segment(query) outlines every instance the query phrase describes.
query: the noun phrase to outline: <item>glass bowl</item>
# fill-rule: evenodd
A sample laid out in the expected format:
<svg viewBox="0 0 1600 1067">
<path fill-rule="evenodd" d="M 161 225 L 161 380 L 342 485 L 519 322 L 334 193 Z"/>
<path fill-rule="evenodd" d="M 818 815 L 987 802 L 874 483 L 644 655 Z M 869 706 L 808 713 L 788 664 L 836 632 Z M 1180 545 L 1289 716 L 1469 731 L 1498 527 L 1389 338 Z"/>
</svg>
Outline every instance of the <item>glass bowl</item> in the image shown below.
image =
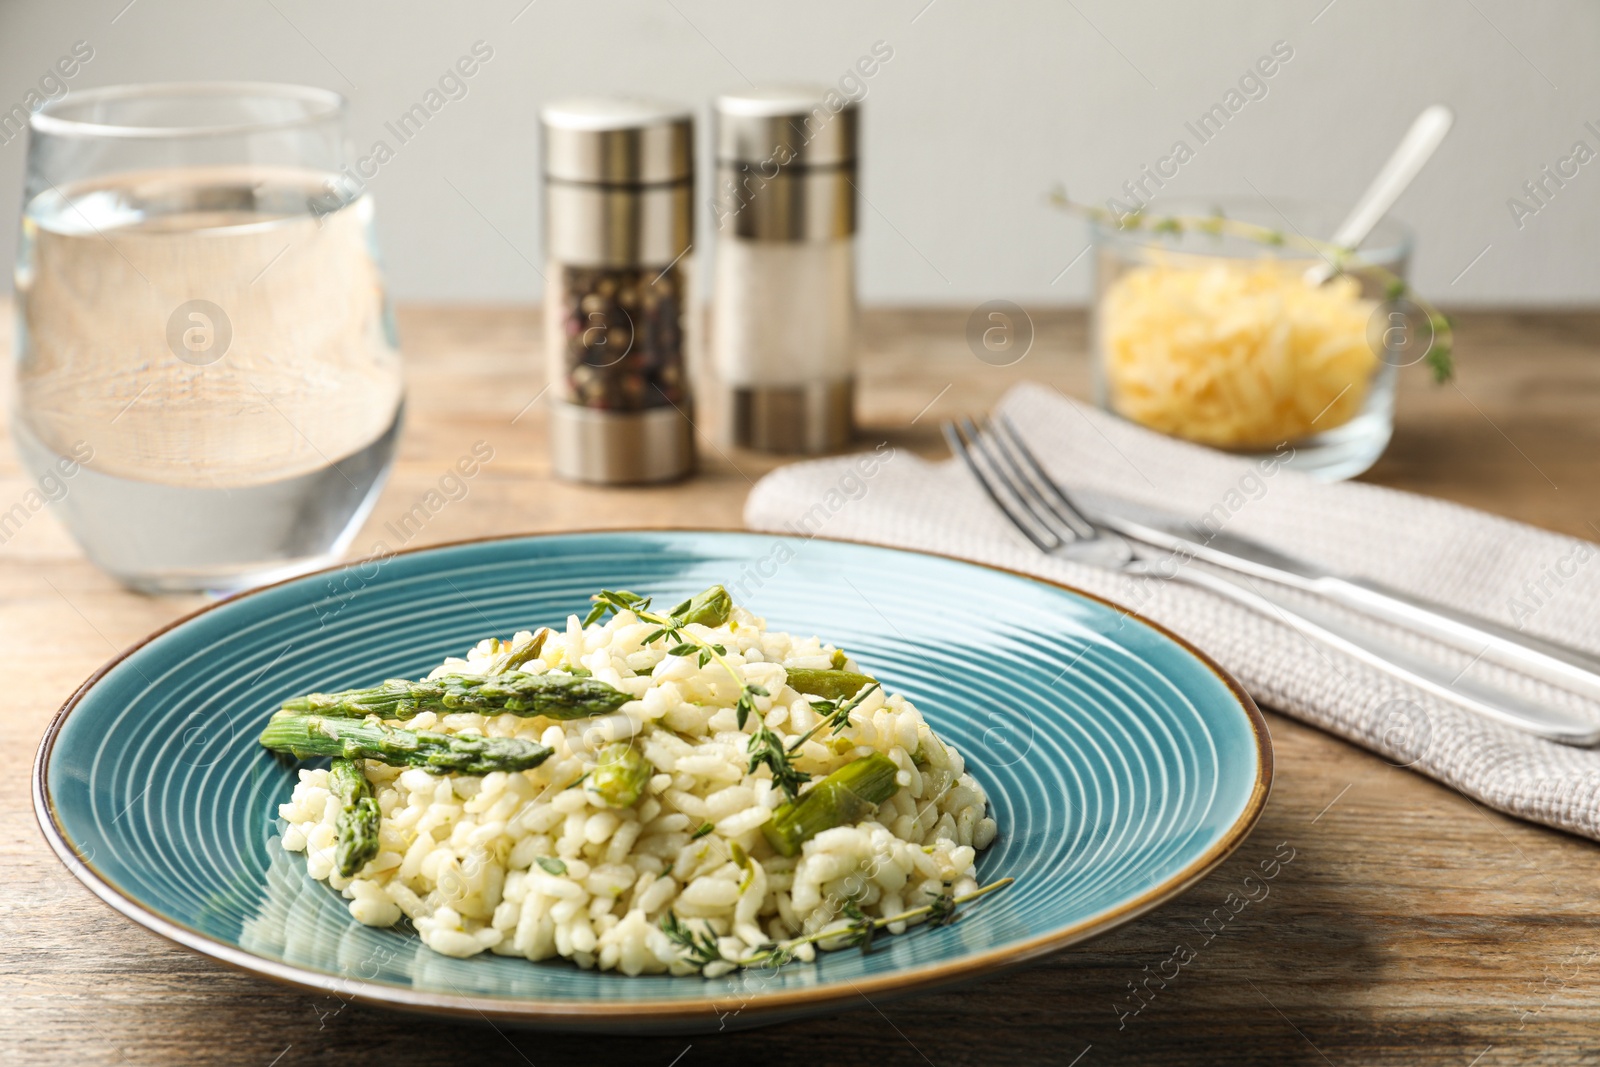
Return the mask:
<svg viewBox="0 0 1600 1067">
<path fill-rule="evenodd" d="M 1326 262 L 1320 253 L 1295 245 L 1300 236 L 1326 240 L 1341 219 L 1342 209 L 1312 202 L 1215 199 L 1150 203 L 1137 227 L 1119 228 L 1113 218 L 1093 223 L 1095 286 L 1091 338 L 1097 403 L 1113 413 L 1169 435 L 1290 466 L 1329 481 L 1351 477 L 1369 468 L 1384 451 L 1393 430 L 1395 373 L 1410 345 L 1388 348 L 1382 310 L 1392 284 L 1405 279 L 1412 244 L 1409 230 L 1388 220 L 1377 226 L 1360 250 L 1360 263 L 1318 287 L 1305 280 L 1306 271 Z M 1212 227 L 1156 228 L 1162 218 L 1215 218 L 1219 210 L 1228 221 L 1265 226 L 1285 236 L 1282 245 L 1256 240 Z"/>
</svg>

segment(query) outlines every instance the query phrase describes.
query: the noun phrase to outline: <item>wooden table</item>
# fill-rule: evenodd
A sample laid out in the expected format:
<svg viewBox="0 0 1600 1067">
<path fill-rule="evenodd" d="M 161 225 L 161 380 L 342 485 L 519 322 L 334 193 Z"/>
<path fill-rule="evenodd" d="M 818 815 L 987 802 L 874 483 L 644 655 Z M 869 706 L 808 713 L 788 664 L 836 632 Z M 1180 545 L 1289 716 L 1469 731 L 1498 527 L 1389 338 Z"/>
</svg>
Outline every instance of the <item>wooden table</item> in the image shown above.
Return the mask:
<svg viewBox="0 0 1600 1067">
<path fill-rule="evenodd" d="M 175 947 L 112 914 L 57 864 L 36 827 L 27 791 L 30 759 L 49 716 L 80 680 L 111 654 L 199 602 L 130 595 L 90 567 L 52 517 L 40 512 L 0 549 L 0 670 L 11 698 L 0 729 L 0 1062 L 11 1064 L 418 1064 L 435 1062 L 660 1065 L 820 1063 L 1026 1063 L 1477 1064 L 1594 1062 L 1600 1055 L 1600 846 L 1494 814 L 1431 782 L 1288 719 L 1268 714 L 1277 747 L 1277 781 L 1266 815 L 1239 853 L 1187 896 L 1095 942 L 972 988 L 871 1006 L 843 1016 L 744 1033 L 665 1039 L 559 1037 L 412 1018 L 347 1004 L 237 973 Z M 356 547 L 363 552 L 479 439 L 495 452 L 464 498 L 431 517 L 411 544 L 506 532 L 646 524 L 739 525 L 743 497 L 773 460 L 708 450 L 703 474 L 683 486 L 612 492 L 551 482 L 538 394 L 537 317 L 529 309 L 409 308 L 400 318 L 411 374 L 411 419 L 398 468 Z M 1419 371 L 1404 375 L 1398 435 L 1370 479 L 1483 507 L 1570 534 L 1594 538 L 1600 513 L 1600 314 L 1463 314 L 1459 387 L 1432 388 Z M 867 315 L 862 410 L 872 438 L 938 456 L 940 416 L 985 408 L 1013 382 L 1030 376 L 1086 396 L 1084 317 L 1071 311 L 1038 314 L 1035 349 L 1019 366 L 998 370 L 974 359 L 963 340 L 963 311 L 880 311 Z M 1118 1026 L 1130 992 L 1282 841 L 1295 853 L 1265 898 L 1239 914 L 1166 989 Z M 9 507 L 27 488 L 8 449 L 0 457 L 0 503 Z"/>
</svg>

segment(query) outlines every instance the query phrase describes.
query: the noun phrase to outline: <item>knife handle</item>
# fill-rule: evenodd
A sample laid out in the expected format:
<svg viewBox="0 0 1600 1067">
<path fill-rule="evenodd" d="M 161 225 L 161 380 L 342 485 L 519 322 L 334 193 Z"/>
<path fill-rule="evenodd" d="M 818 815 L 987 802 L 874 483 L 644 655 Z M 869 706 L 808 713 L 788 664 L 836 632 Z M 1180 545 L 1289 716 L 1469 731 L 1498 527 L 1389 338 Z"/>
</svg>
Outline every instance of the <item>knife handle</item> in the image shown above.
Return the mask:
<svg viewBox="0 0 1600 1067">
<path fill-rule="evenodd" d="M 1342 605 L 1427 636 L 1458 649 L 1482 657 L 1555 686 L 1573 691 L 1588 699 L 1600 702 L 1600 660 L 1563 645 L 1534 637 L 1485 619 L 1416 598 L 1376 583 L 1341 577 L 1328 577 L 1313 582 L 1311 589 Z"/>
<path fill-rule="evenodd" d="M 1385 644 L 1374 635 L 1355 630 L 1338 620 L 1285 600 L 1269 585 L 1244 577 L 1234 577 L 1192 566 L 1180 568 L 1175 578 L 1219 594 L 1299 632 L 1307 639 L 1338 650 L 1405 683 L 1477 715 L 1562 744 L 1584 747 L 1600 745 L 1600 725 L 1512 691 L 1459 676 L 1450 677 L 1449 668 L 1415 658 Z"/>
<path fill-rule="evenodd" d="M 1228 548 L 1236 539 L 1218 536 L 1205 544 L 1161 529 L 1116 516 L 1102 515 L 1099 520 L 1118 532 L 1141 543 L 1203 561 L 1237 576 L 1256 578 L 1315 593 L 1358 612 L 1425 635 L 1451 647 L 1480 657 L 1600 703 L 1600 659 L 1565 645 L 1528 635 L 1489 620 L 1417 598 L 1374 582 L 1337 575 L 1252 543 L 1249 555 Z"/>
</svg>

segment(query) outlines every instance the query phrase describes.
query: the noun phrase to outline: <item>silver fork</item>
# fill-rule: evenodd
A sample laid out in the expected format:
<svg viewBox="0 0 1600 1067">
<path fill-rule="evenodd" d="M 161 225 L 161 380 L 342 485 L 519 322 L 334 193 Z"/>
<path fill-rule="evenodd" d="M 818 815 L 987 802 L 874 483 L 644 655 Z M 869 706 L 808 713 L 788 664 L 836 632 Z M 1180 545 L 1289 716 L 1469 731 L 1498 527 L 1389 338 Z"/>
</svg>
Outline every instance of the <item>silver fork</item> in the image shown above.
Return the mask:
<svg viewBox="0 0 1600 1067">
<path fill-rule="evenodd" d="M 1600 727 L 1581 717 L 1489 682 L 1452 673 L 1447 667 L 1384 645 L 1374 633 L 1351 627 L 1345 620 L 1286 597 L 1280 589 L 1245 575 L 1228 575 L 1196 565 L 1195 560 L 1135 542 L 1085 515 L 1043 467 L 1013 423 L 1002 414 L 980 426 L 969 418 L 942 423 L 943 433 L 954 454 L 960 457 L 1004 516 L 1043 554 L 1162 581 L 1178 580 L 1225 597 L 1261 615 L 1288 625 L 1314 644 L 1338 650 L 1393 677 L 1473 713 L 1560 743 L 1587 747 L 1600 744 Z"/>
<path fill-rule="evenodd" d="M 968 417 L 942 423 L 943 433 L 953 453 L 962 458 L 999 509 L 1042 553 L 1104 566 L 1123 567 L 1134 562 L 1137 553 L 1131 540 L 1087 518 L 1044 470 L 1009 419 L 1003 415 L 989 421 L 990 431 L 985 433 Z"/>
</svg>

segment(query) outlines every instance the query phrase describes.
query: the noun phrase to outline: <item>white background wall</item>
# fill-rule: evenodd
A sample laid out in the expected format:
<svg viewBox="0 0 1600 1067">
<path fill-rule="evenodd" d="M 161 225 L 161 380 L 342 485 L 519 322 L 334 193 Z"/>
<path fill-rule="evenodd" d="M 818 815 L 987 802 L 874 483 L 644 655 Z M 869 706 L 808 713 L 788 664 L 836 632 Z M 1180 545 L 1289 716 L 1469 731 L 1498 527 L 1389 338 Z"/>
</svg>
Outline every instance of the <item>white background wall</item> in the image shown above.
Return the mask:
<svg viewBox="0 0 1600 1067">
<path fill-rule="evenodd" d="M 481 38 L 494 58 L 372 182 L 391 284 L 398 298 L 479 301 L 532 300 L 540 258 L 536 107 L 557 96 L 622 89 L 703 104 L 716 92 L 751 81 L 835 80 L 881 39 L 895 55 L 866 85 L 861 252 L 863 296 L 870 301 L 964 305 L 1001 296 L 1030 305 L 1083 302 L 1088 290 L 1087 259 L 1061 273 L 1085 245 L 1083 226 L 1044 205 L 1044 194 L 1059 180 L 1081 197 L 1103 200 L 1183 137 L 1198 153 L 1169 186 L 1177 194 L 1245 193 L 1353 200 L 1421 107 L 1442 100 L 1458 110 L 1457 129 L 1396 212 L 1420 232 L 1413 280 L 1440 304 L 1588 304 L 1600 300 L 1600 160 L 1589 164 L 1519 229 L 1506 201 L 1581 139 L 1600 152 L 1600 79 L 1600 6 L 1587 0 L 1306 0 L 1195 2 L 890 0 L 752 5 L 731 0 L 399 0 L 0 0 L 0 110 L 11 107 L 79 39 L 96 50 L 70 88 L 129 81 L 233 78 L 303 82 L 337 89 L 352 99 L 352 141 L 364 150 L 452 64 Z M 1211 143 L 1201 146 L 1182 127 L 1226 93 L 1280 39 L 1294 48 L 1292 58 Z M 0 147 L 0 255 L 11 258 L 24 158 L 21 138 Z"/>
</svg>

